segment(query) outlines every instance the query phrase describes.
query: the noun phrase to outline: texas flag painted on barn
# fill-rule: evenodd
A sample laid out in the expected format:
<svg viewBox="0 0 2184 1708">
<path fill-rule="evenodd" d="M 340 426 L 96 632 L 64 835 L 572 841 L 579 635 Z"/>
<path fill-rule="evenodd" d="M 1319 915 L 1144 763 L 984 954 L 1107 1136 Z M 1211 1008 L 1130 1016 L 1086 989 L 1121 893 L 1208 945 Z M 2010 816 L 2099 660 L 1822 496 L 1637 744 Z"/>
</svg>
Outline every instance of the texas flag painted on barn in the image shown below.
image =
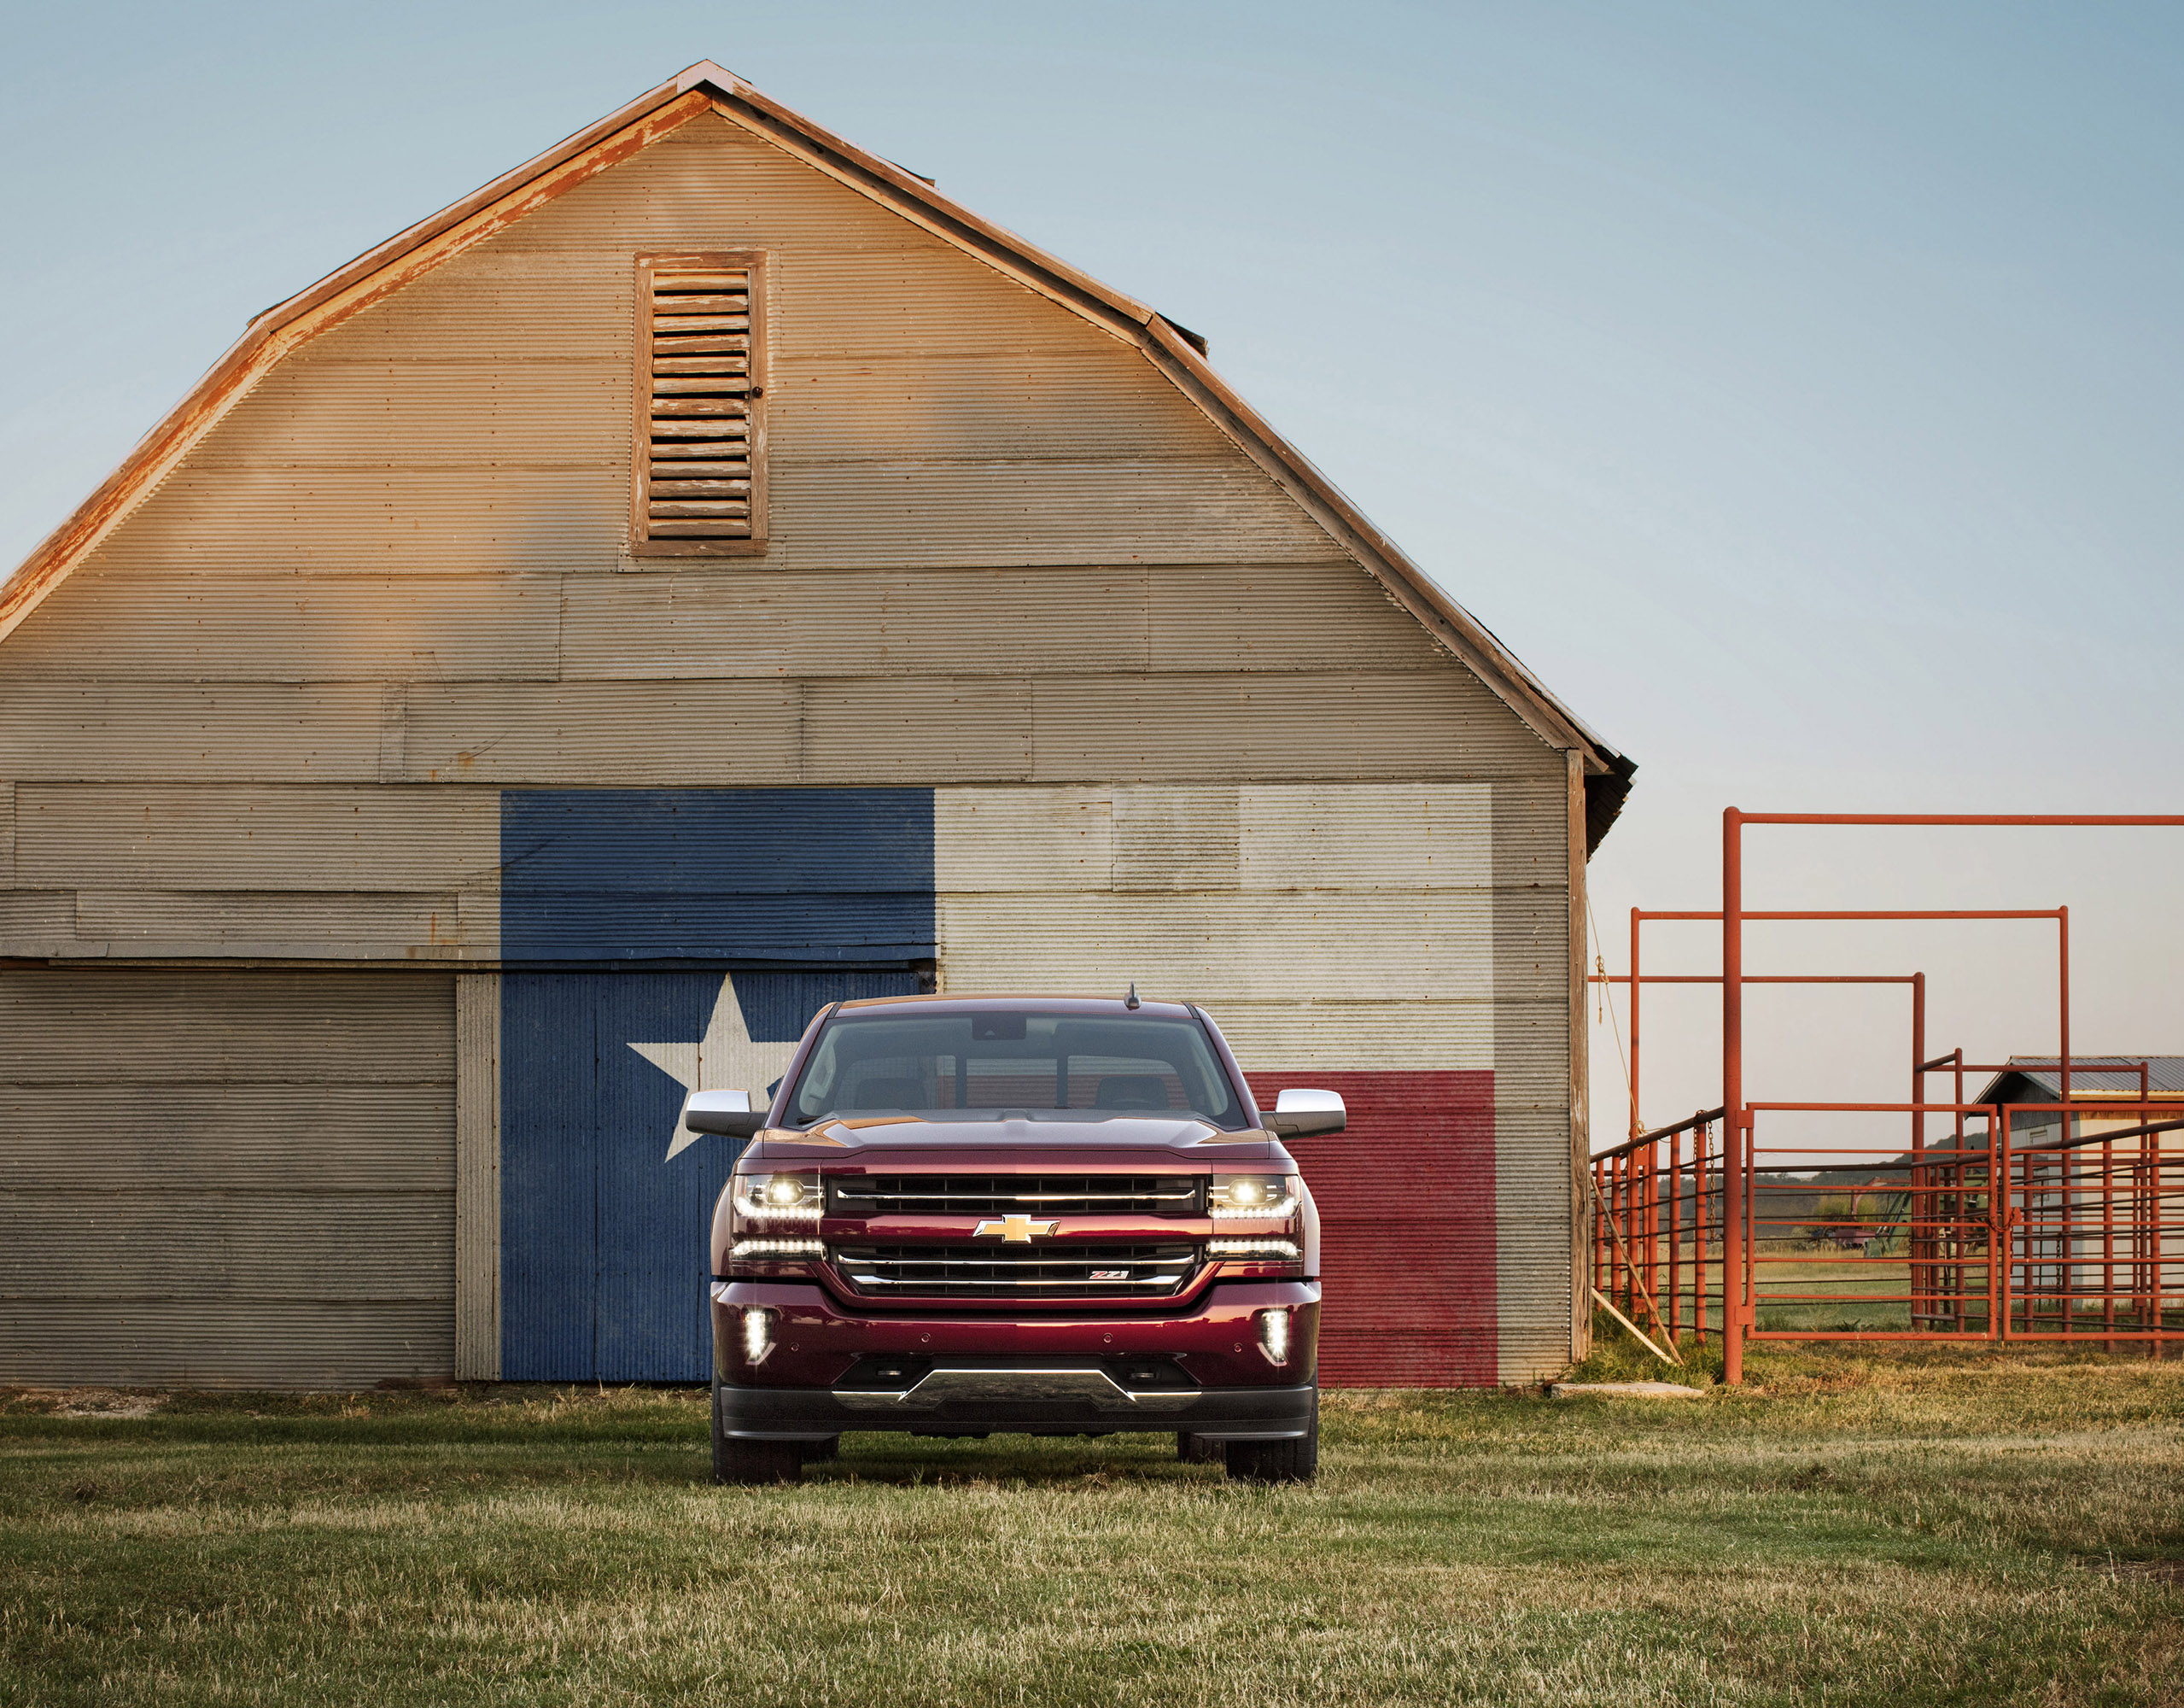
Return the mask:
<svg viewBox="0 0 2184 1708">
<path fill-rule="evenodd" d="M 1486 834 L 1486 790 L 1445 785 L 1376 789 L 1165 787 L 503 791 L 500 817 L 500 1296 L 503 1379 L 702 1381 L 709 1370 L 706 1228 L 739 1144 L 679 1126 L 688 1089 L 774 1086 L 812 1016 L 834 1001 L 943 989 L 1091 993 L 1128 987 L 1202 1003 L 1222 1027 L 1264 1103 L 1284 1085 L 1332 1085 L 1353 1112 L 1347 1134 L 1297 1146 L 1324 1219 L 1323 1378 L 1332 1383 L 1459 1384 L 1498 1379 L 1492 892 L 1476 869 Z M 1375 988 L 1346 988 L 1339 946 L 1372 938 Z M 1377 852 L 1327 833 L 1345 820 L 1381 825 Z"/>
</svg>

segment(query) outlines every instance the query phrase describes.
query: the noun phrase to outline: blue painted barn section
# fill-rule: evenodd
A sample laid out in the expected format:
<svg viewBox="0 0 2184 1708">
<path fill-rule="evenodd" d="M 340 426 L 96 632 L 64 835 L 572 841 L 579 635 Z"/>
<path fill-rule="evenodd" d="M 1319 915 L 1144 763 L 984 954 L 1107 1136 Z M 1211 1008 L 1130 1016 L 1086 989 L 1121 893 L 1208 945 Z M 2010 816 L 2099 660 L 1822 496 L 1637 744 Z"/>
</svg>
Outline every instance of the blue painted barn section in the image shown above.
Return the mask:
<svg viewBox="0 0 2184 1708">
<path fill-rule="evenodd" d="M 685 1088 L 633 1047 L 704 1038 L 727 977 L 750 1040 L 789 1044 L 827 1002 L 916 991 L 914 964 L 936 955 L 931 793 L 929 789 L 505 791 L 502 801 L 501 1150 L 502 1377 L 511 1380 L 704 1380 L 709 1368 L 706 1235 L 711 1208 L 739 1146 L 706 1138 L 666 1158 Z"/>
</svg>

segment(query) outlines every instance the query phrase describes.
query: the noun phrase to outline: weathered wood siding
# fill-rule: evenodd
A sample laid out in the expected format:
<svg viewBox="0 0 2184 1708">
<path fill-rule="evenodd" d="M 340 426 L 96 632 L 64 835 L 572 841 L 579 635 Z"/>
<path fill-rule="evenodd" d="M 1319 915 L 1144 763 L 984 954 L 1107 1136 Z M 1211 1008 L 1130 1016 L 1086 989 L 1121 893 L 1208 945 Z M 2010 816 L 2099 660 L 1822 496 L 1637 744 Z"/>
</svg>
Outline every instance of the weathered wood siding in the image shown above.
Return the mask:
<svg viewBox="0 0 2184 1708">
<path fill-rule="evenodd" d="M 272 371 L 0 649 L 0 955 L 77 960 L 85 1002 L 102 987 L 96 960 L 410 963 L 414 1013 L 450 1015 L 447 980 L 416 965 L 489 967 L 499 957 L 499 791 L 523 787 L 937 784 L 1037 856 L 1067 862 L 1072 834 L 1100 880 L 950 897 L 997 934 L 1060 928 L 1080 947 L 1069 982 L 1172 980 L 1216 1003 L 1234 1032 L 1303 1067 L 1368 1038 L 1393 1059 L 1494 1068 L 1504 1371 L 1527 1375 L 1560 1362 L 1569 1325 L 1568 974 L 1562 758 L 1444 651 L 1136 348 L 719 117 L 703 116 L 315 341 Z M 755 561 L 642 563 L 628 555 L 634 253 L 675 248 L 766 251 L 772 332 L 770 547 Z M 1455 874 L 1436 870 L 1405 815 L 1428 800 L 1477 799 L 1490 852 Z M 962 986 L 1002 972 L 971 955 L 949 969 Z M 0 1079 L 29 1071 L 14 1039 Z"/>
</svg>

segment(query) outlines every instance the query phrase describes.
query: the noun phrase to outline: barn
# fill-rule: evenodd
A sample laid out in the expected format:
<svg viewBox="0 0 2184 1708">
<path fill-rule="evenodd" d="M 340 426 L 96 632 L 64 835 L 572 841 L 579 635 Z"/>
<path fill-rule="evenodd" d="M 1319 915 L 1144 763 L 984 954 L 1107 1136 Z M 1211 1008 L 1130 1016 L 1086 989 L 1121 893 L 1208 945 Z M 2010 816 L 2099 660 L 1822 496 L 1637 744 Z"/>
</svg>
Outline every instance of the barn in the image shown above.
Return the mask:
<svg viewBox="0 0 2184 1708">
<path fill-rule="evenodd" d="M 344 1388 L 416 1380 L 700 1380 L 706 1214 L 733 1147 L 677 1128 L 685 1087 L 768 1084 L 812 1014 L 835 998 L 917 990 L 1141 991 L 1206 1003 L 1259 1089 L 1332 1085 L 1354 1111 L 1349 1134 L 1298 1147 L 1325 1215 L 1323 1377 L 1334 1383 L 1461 1385 L 1535 1378 L 1584 1347 L 1583 879 L 1632 771 L 1222 383 L 1198 336 L 704 63 L 269 310 L 0 593 L 0 1383 Z"/>
</svg>

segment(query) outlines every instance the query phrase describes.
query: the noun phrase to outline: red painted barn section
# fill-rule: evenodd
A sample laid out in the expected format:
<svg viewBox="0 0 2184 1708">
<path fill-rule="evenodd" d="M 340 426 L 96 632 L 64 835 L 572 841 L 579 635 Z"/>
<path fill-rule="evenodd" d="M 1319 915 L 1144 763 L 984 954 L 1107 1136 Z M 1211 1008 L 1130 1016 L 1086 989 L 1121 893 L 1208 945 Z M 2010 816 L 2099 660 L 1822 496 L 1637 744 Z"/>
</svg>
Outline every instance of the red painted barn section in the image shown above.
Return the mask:
<svg viewBox="0 0 2184 1708">
<path fill-rule="evenodd" d="M 1271 1108 L 1282 1089 L 1311 1085 L 1340 1092 L 1349 1111 L 1348 1128 L 1340 1135 L 1290 1141 L 1321 1212 L 1323 1288 L 1319 1354 L 1321 1382 L 1336 1387 L 1452 1387 L 1492 1385 L 1499 1380 L 1492 1071 L 1345 1072 L 1247 1073 L 1252 1091 L 1261 1108 Z"/>
</svg>

